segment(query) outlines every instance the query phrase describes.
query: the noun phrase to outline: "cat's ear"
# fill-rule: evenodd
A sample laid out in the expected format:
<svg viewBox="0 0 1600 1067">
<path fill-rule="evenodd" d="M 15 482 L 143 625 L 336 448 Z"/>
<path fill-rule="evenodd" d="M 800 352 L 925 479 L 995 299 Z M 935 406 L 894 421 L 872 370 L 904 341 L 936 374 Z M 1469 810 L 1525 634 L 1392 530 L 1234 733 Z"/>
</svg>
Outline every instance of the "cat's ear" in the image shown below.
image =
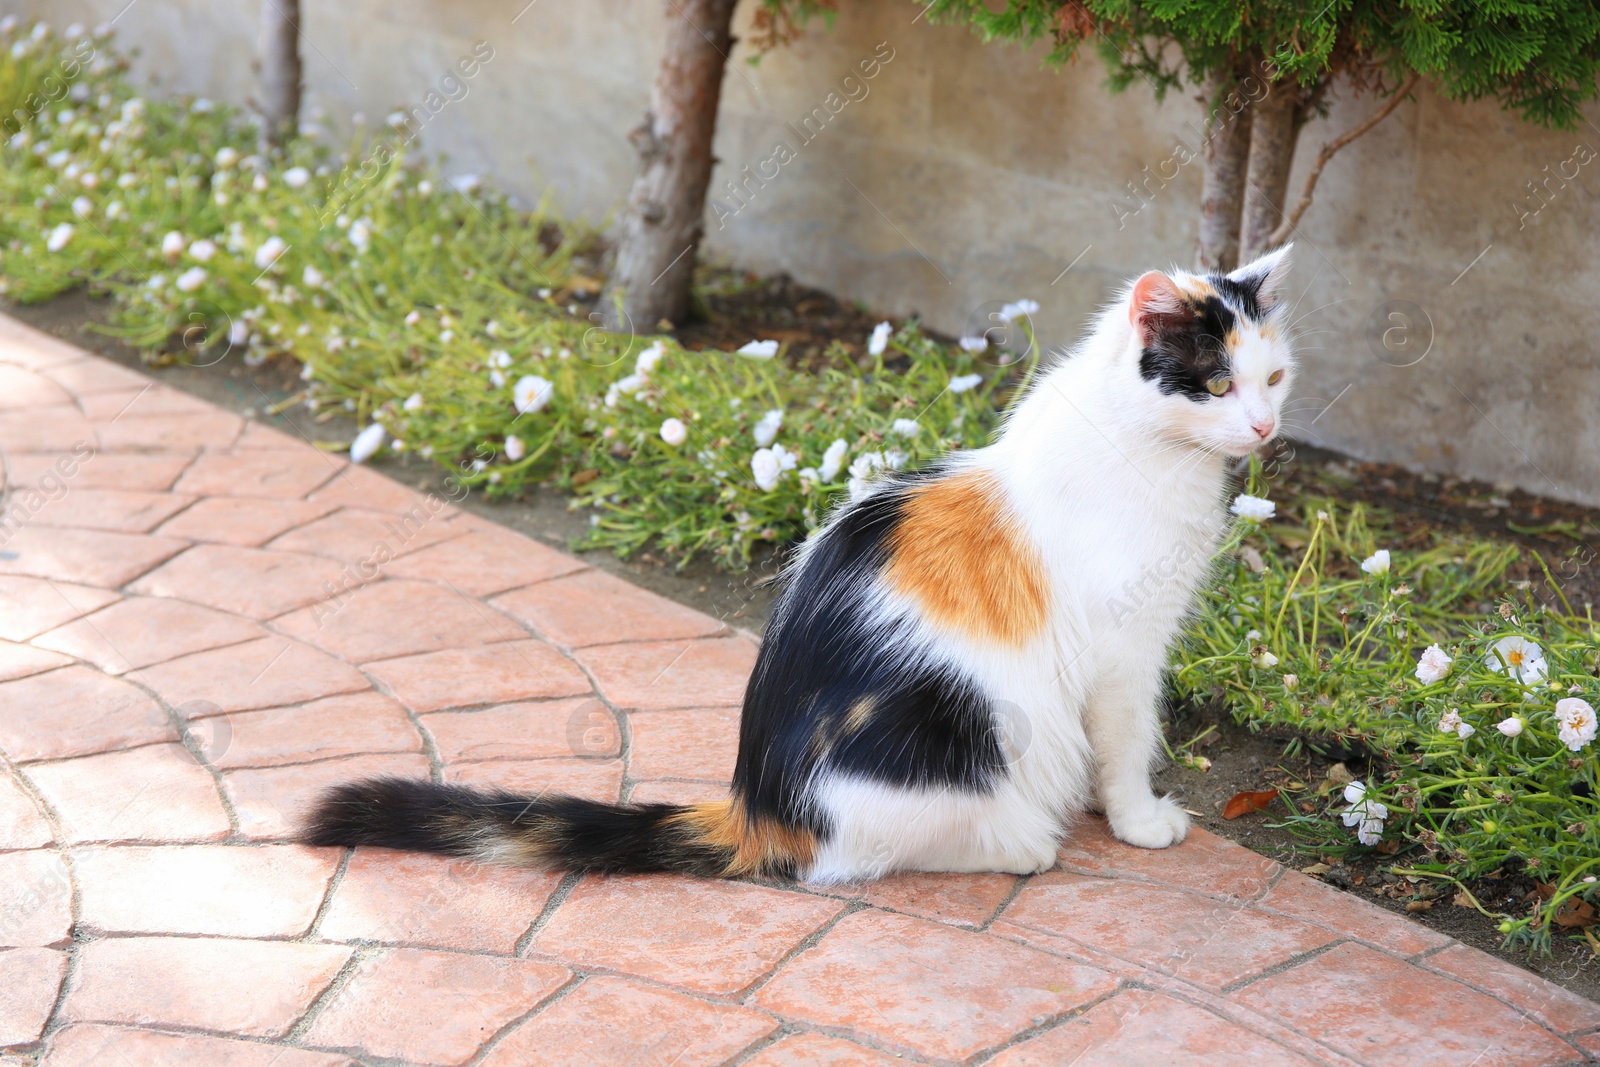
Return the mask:
<svg viewBox="0 0 1600 1067">
<path fill-rule="evenodd" d="M 1129 308 L 1130 321 L 1138 331 L 1144 343 L 1148 344 L 1161 334 L 1170 332 L 1181 323 L 1194 317 L 1183 300 L 1181 293 L 1171 278 L 1158 271 L 1150 271 L 1139 277 L 1134 284 L 1131 294 Z"/>
<path fill-rule="evenodd" d="M 1291 264 L 1291 253 L 1293 246 L 1292 242 L 1261 256 L 1252 262 L 1232 272 L 1226 277 L 1254 295 L 1257 304 L 1264 311 L 1274 306 L 1278 299 Z"/>
</svg>

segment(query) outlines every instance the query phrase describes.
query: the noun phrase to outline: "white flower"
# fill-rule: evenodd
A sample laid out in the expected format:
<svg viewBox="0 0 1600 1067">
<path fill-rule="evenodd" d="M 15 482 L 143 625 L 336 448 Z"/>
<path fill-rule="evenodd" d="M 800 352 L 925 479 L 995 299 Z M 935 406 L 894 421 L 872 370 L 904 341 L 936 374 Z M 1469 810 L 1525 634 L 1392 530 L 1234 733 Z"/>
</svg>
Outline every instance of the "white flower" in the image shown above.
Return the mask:
<svg viewBox="0 0 1600 1067">
<path fill-rule="evenodd" d="M 951 379 L 948 387 L 950 392 L 959 394 L 972 390 L 982 383 L 982 375 L 975 373 L 959 376 Z"/>
<path fill-rule="evenodd" d="M 1282 682 L 1286 690 L 1290 691 L 1294 691 L 1297 687 L 1299 680 L 1297 674 L 1284 674 L 1282 677 Z"/>
<path fill-rule="evenodd" d="M 772 409 L 763 414 L 753 428 L 753 435 L 758 446 L 765 447 L 771 444 L 782 426 L 784 415 L 783 411 L 776 409 Z"/>
<path fill-rule="evenodd" d="M 683 421 L 675 417 L 666 419 L 660 426 L 659 434 L 664 443 L 674 447 L 681 446 L 687 439 L 687 427 Z"/>
<path fill-rule="evenodd" d="M 271 236 L 255 252 L 254 261 L 257 268 L 264 271 L 272 267 L 287 249 L 287 244 L 279 236 Z"/>
<path fill-rule="evenodd" d="M 904 467 L 909 458 L 903 450 L 896 448 L 890 448 L 884 455 L 885 466 L 893 470 L 899 470 Z"/>
<path fill-rule="evenodd" d="M 1547 666 L 1540 647 L 1535 643 L 1520 636 L 1508 636 L 1497 641 L 1486 657 L 1486 665 L 1498 673 L 1507 673 L 1514 679 L 1526 685 L 1536 684 L 1545 677 Z"/>
<path fill-rule="evenodd" d="M 998 314 L 1003 321 L 1011 322 L 1018 318 L 1026 316 L 1030 317 L 1038 312 L 1039 306 L 1037 302 L 1029 299 L 1025 299 L 1012 303 L 1006 304 Z"/>
<path fill-rule="evenodd" d="M 371 231 L 371 225 L 369 221 L 363 218 L 358 220 L 350 226 L 348 233 L 349 239 L 358 252 L 364 254 L 370 246 Z"/>
<path fill-rule="evenodd" d="M 419 310 L 412 310 L 404 317 L 404 324 L 408 327 L 414 327 L 420 322 L 421 316 Z"/>
<path fill-rule="evenodd" d="M 1476 728 L 1467 723 L 1463 722 L 1457 728 L 1456 732 L 1458 737 L 1463 740 L 1468 739 L 1476 733 Z"/>
<path fill-rule="evenodd" d="M 1513 716 L 1505 719 L 1498 723 L 1496 727 L 1502 734 L 1508 737 L 1517 737 L 1524 731 L 1524 721 L 1519 717 Z"/>
<path fill-rule="evenodd" d="M 822 463 L 819 471 L 820 481 L 833 483 L 839 473 L 848 448 L 847 442 L 842 439 L 836 439 L 828 447 L 824 453 Z"/>
<path fill-rule="evenodd" d="M 192 292 L 196 290 L 203 284 L 207 277 L 207 273 L 202 267 L 192 267 L 179 275 L 175 282 L 176 287 L 183 292 Z"/>
<path fill-rule="evenodd" d="M 450 185 L 460 193 L 469 194 L 477 190 L 481 185 L 481 179 L 476 175 L 468 173 L 452 177 L 447 180 Z"/>
<path fill-rule="evenodd" d="M 1258 522 L 1273 518 L 1275 514 L 1275 504 L 1269 500 L 1245 494 L 1238 494 L 1230 507 L 1230 511 L 1242 518 Z"/>
<path fill-rule="evenodd" d="M 988 349 L 989 343 L 985 336 L 963 336 L 958 340 L 958 344 L 963 350 L 974 353 L 982 352 Z"/>
<path fill-rule="evenodd" d="M 1457 709 L 1451 709 L 1442 716 L 1437 725 L 1438 731 L 1446 733 L 1455 733 L 1459 738 L 1464 740 L 1472 736 L 1476 733 L 1475 727 L 1463 721 Z"/>
<path fill-rule="evenodd" d="M 887 465 L 885 458 L 880 452 L 866 452 L 858 455 L 849 468 L 850 477 L 847 484 L 851 500 L 856 501 L 866 496 L 870 489 L 874 475 L 884 469 Z"/>
<path fill-rule="evenodd" d="M 1344 798 L 1353 806 L 1341 815 L 1345 825 L 1356 827 L 1358 839 L 1362 845 L 1370 846 L 1378 844 L 1381 840 L 1384 823 L 1389 814 L 1386 806 L 1365 796 L 1366 788 L 1362 782 L 1354 781 L 1344 789 Z"/>
<path fill-rule="evenodd" d="M 511 367 L 513 361 L 511 355 L 506 351 L 497 349 L 490 352 L 488 361 L 490 366 L 496 368 L 505 369 Z"/>
<path fill-rule="evenodd" d="M 1584 700 L 1574 697 L 1570 697 L 1557 701 L 1555 712 L 1559 725 L 1559 738 L 1572 752 L 1577 752 L 1594 740 L 1597 734 L 1597 719 L 1595 709 Z"/>
<path fill-rule="evenodd" d="M 299 189 L 303 187 L 309 182 L 310 174 L 306 167 L 296 166 L 284 172 L 283 177 L 284 182 L 292 189 Z"/>
<path fill-rule="evenodd" d="M 1390 552 L 1386 549 L 1378 549 L 1374 554 L 1363 561 L 1360 566 L 1361 570 L 1369 574 L 1380 575 L 1388 573 L 1390 569 Z"/>
<path fill-rule="evenodd" d="M 1246 633 L 1245 637 L 1247 641 L 1254 642 L 1259 641 L 1262 635 L 1260 631 L 1255 629 L 1251 629 Z"/>
<path fill-rule="evenodd" d="M 537 375 L 526 375 L 519 379 L 514 386 L 513 395 L 515 407 L 522 414 L 536 413 L 545 407 L 553 396 L 553 383 Z"/>
<path fill-rule="evenodd" d="M 772 340 L 757 340 L 746 343 L 737 350 L 737 354 L 758 359 L 770 359 L 776 355 L 779 347 L 779 342 Z"/>
<path fill-rule="evenodd" d="M 886 464 L 882 454 L 874 451 L 860 454 L 850 465 L 849 472 L 853 478 L 865 480 L 869 478 L 874 474 L 883 470 Z"/>
<path fill-rule="evenodd" d="M 1263 669 L 1270 669 L 1278 664 L 1279 658 L 1262 646 L 1258 646 L 1252 653 L 1252 660 L 1256 667 Z"/>
<path fill-rule="evenodd" d="M 621 395 L 631 395 L 637 392 L 647 384 L 647 380 L 643 376 L 636 374 L 631 374 L 613 383 L 608 389 L 604 402 L 607 407 L 616 407 Z"/>
<path fill-rule="evenodd" d="M 524 442 L 518 437 L 514 435 L 507 435 L 504 444 L 504 451 L 508 459 L 514 462 L 519 461 L 526 455 L 526 448 Z"/>
<path fill-rule="evenodd" d="M 373 423 L 359 433 L 350 446 L 349 454 L 352 462 L 361 463 L 372 457 L 379 449 L 384 441 L 385 431 L 381 424 Z"/>
<path fill-rule="evenodd" d="M 403 402 L 402 406 L 403 410 L 410 412 L 420 410 L 424 404 L 423 395 L 419 392 L 414 392 Z"/>
<path fill-rule="evenodd" d="M 640 353 L 636 361 L 635 372 L 639 376 L 648 377 L 653 371 L 664 355 L 665 351 L 664 345 L 659 341 L 652 344 Z"/>
<path fill-rule="evenodd" d="M 488 376 L 491 383 L 495 388 L 503 388 L 506 384 L 507 380 L 505 374 L 500 369 L 492 369 Z"/>
<path fill-rule="evenodd" d="M 1448 675 L 1453 659 L 1437 644 L 1432 644 L 1421 655 L 1415 670 L 1416 677 L 1426 685 L 1432 685 L 1444 679 Z"/>
<path fill-rule="evenodd" d="M 162 255 L 170 261 L 176 261 L 185 248 L 186 242 L 181 232 L 171 231 L 164 236 L 160 247 Z"/>
<path fill-rule="evenodd" d="M 870 355 L 877 356 L 882 355 L 886 349 L 892 330 L 891 322 L 885 321 L 879 323 L 874 329 L 869 340 L 868 351 Z"/>
<path fill-rule="evenodd" d="M 900 418 L 895 420 L 892 426 L 892 432 L 900 436 L 908 438 L 916 436 L 921 428 L 916 419 Z"/>
<path fill-rule="evenodd" d="M 309 264 L 304 267 L 302 275 L 302 283 L 308 288 L 320 288 L 324 284 L 325 278 L 321 271 Z"/>
<path fill-rule="evenodd" d="M 774 444 L 770 450 L 773 455 L 778 461 L 781 469 L 785 471 L 796 469 L 800 453 L 787 451 L 782 444 Z"/>
<path fill-rule="evenodd" d="M 86 217 L 92 213 L 94 209 L 94 203 L 87 197 L 83 196 L 79 196 L 72 201 L 71 207 L 75 215 L 81 218 Z"/>
<path fill-rule="evenodd" d="M 758 487 L 764 491 L 771 491 L 776 488 L 782 471 L 780 460 L 770 449 L 761 448 L 752 455 L 751 468 L 754 480 Z"/>
<path fill-rule="evenodd" d="M 191 243 L 188 250 L 189 255 L 198 262 L 209 262 L 214 256 L 217 250 L 215 243 L 207 239 L 202 238 Z"/>
<path fill-rule="evenodd" d="M 237 163 L 240 157 L 238 151 L 231 147 L 224 147 L 217 152 L 215 156 L 216 166 L 222 169 L 228 169 Z"/>
<path fill-rule="evenodd" d="M 263 192 L 268 188 L 269 182 L 265 174 L 257 173 L 253 178 L 251 182 L 251 188 L 257 192 Z"/>
</svg>

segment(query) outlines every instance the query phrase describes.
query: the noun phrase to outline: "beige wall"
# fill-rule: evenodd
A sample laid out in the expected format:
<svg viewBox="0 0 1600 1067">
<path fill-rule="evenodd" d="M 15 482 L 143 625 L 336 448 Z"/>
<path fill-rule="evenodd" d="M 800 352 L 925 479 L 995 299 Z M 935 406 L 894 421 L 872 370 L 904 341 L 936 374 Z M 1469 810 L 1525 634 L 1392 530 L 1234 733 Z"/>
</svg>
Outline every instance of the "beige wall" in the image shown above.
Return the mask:
<svg viewBox="0 0 1600 1067">
<path fill-rule="evenodd" d="M 1036 52 L 982 44 L 961 28 L 928 25 L 910 0 L 863 0 L 847 5 L 831 34 L 820 28 L 752 68 L 742 45 L 726 80 L 714 196 L 725 197 L 721 181 L 769 157 L 780 138 L 798 155 L 721 226 L 708 215 L 711 253 L 757 271 L 786 271 L 806 282 L 954 333 L 1000 300 L 1037 298 L 1045 341 L 1061 346 L 1121 279 L 1147 268 L 1191 260 L 1199 173 L 1189 165 L 1140 212 L 1119 221 L 1115 203 L 1133 207 L 1124 186 L 1168 159 L 1199 105 L 1180 95 L 1159 108 L 1143 85 L 1109 98 L 1096 58 L 1055 74 L 1041 70 Z M 1581 144 L 1600 151 L 1600 131 L 1585 124 L 1577 134 L 1539 132 L 1491 104 L 1455 105 L 1425 92 L 1332 162 L 1301 234 L 1293 283 L 1307 317 L 1296 435 L 1349 452 L 1600 504 L 1600 360 L 1591 339 L 1600 333 L 1596 158 L 1525 225 L 1514 207 Z M 655 0 L 441 0 L 303 0 L 309 101 L 339 127 L 358 109 L 375 122 L 395 106 L 418 103 L 477 38 L 497 51 L 461 101 L 449 104 L 426 128 L 424 145 L 451 158 L 446 172 L 483 172 L 529 199 L 547 190 L 563 210 L 601 221 L 623 201 L 635 164 L 625 137 L 645 108 L 663 2 Z M 163 90 L 204 93 L 242 104 L 250 93 L 255 0 L 137 0 L 117 23 L 124 43 L 139 47 L 138 74 Z M 1411 301 L 1431 318 L 1434 336 L 1425 359 L 1406 368 L 1379 359 L 1369 339 L 1372 317 L 1394 300 Z M 882 41 L 895 55 L 868 87 L 803 148 L 785 125 L 814 109 Z M 0 0 L 0 10 L 32 9 L 60 23 L 113 17 L 127 0 Z M 1294 185 L 1323 138 L 1361 118 L 1370 104 L 1336 102 L 1330 120 L 1307 127 Z"/>
</svg>

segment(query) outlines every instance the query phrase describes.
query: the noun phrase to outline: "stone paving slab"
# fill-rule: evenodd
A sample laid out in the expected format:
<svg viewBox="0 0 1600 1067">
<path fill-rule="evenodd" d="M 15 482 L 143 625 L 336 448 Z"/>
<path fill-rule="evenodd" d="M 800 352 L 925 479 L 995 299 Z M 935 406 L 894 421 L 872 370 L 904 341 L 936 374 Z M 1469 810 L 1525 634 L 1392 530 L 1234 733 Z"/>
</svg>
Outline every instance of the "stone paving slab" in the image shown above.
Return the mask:
<svg viewBox="0 0 1600 1067">
<path fill-rule="evenodd" d="M 689 801 L 721 796 L 732 768 L 739 696 L 756 651 L 749 637 L 549 548 L 0 317 L 0 442 L 7 481 L 0 545 L 0 1064 L 331 1067 L 335 1065 L 736 1064 L 1425 1065 L 1544 1067 L 1600 1059 L 1600 1005 L 1197 829 L 1181 847 L 1150 853 L 1116 843 L 1097 819 L 1083 819 L 1045 875 L 902 875 L 862 887 L 571 876 L 369 849 L 308 849 L 290 840 L 298 815 L 322 786 L 380 771 L 622 800 Z"/>
</svg>

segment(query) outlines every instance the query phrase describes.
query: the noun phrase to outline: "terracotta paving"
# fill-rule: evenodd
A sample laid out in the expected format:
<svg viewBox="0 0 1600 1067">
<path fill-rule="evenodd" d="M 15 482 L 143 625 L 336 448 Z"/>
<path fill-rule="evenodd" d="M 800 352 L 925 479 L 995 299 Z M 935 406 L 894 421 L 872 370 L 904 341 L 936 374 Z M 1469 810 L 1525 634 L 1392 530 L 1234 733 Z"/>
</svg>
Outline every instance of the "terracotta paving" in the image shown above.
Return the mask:
<svg viewBox="0 0 1600 1067">
<path fill-rule="evenodd" d="M 0 532 L 0 1064 L 332 1067 L 341 1064 L 885 1065 L 894 1063 L 1311 1065 L 1539 1067 L 1600 1059 L 1600 1005 L 1198 830 L 1179 848 L 1151 853 L 1120 845 L 1086 818 L 1045 875 L 906 876 L 846 887 L 570 876 L 374 850 L 314 850 L 292 843 L 297 816 L 323 786 L 379 772 L 623 800 L 693 801 L 722 795 L 733 763 L 739 695 L 756 650 L 749 636 L 338 458 L 0 318 L 0 440 L 7 483 Z"/>
</svg>

